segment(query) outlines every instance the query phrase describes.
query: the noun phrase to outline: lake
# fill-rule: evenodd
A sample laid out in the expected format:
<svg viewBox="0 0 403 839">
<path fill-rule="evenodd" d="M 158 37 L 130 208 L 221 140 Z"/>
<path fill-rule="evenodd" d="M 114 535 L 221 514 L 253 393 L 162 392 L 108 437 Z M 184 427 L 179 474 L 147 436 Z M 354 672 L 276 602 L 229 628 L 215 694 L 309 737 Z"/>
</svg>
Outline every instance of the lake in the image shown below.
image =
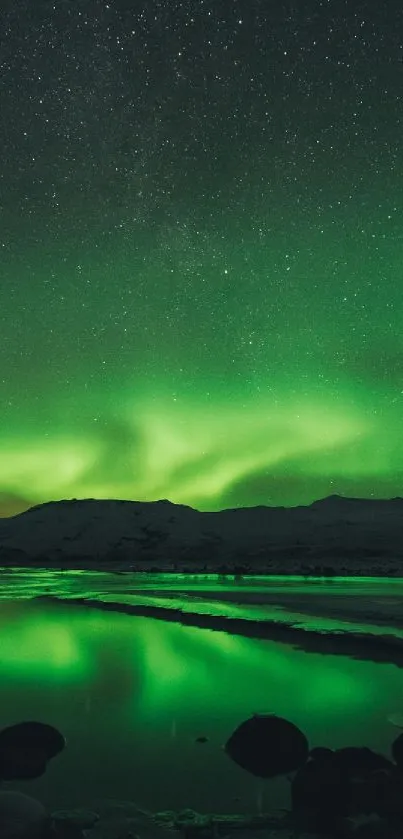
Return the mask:
<svg viewBox="0 0 403 839">
<path fill-rule="evenodd" d="M 132 800 L 151 810 L 191 808 L 204 812 L 254 812 L 257 806 L 258 783 L 230 761 L 221 748 L 234 728 L 254 712 L 271 711 L 290 719 L 306 732 L 311 745 L 367 745 L 388 755 L 391 742 L 399 732 L 387 720 L 388 714 L 403 710 L 403 669 L 387 661 L 361 660 L 344 655 L 314 653 L 277 641 L 253 638 L 68 603 L 30 599 L 45 592 L 69 598 L 87 594 L 95 599 L 113 597 L 117 602 L 133 598 L 151 602 L 180 601 L 193 610 L 208 605 L 218 610 L 223 586 L 216 581 L 146 580 L 124 575 L 100 575 L 84 572 L 13 571 L 3 570 L 0 585 L 0 718 L 2 727 L 26 719 L 36 719 L 53 724 L 68 738 L 65 751 L 49 765 L 46 775 L 37 780 L 7 784 L 8 788 L 20 789 L 39 798 L 52 809 L 89 805 L 91 800 L 102 797 Z M 265 612 L 263 593 L 301 593 L 303 582 L 283 582 L 270 580 L 246 585 L 247 593 L 260 596 L 257 607 L 262 618 L 271 614 L 272 603 Z M 265 807 L 286 807 L 289 802 L 289 783 L 281 779 L 264 784 Z M 400 597 L 402 584 L 396 581 L 360 581 L 365 597 Z M 223 609 L 243 608 L 241 595 L 232 590 L 239 603 L 223 602 Z M 321 597 L 314 583 L 311 598 Z M 195 742 L 200 735 L 209 738 L 205 744 Z M 205 584 L 209 589 L 203 602 L 202 589 Z"/>
</svg>

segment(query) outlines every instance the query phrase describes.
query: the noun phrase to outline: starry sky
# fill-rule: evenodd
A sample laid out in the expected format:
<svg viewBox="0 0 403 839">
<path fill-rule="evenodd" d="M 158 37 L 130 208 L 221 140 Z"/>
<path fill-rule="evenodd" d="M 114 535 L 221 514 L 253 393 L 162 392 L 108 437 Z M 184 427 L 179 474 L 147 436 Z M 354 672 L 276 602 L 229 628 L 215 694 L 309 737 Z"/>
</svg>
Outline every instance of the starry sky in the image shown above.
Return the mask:
<svg viewBox="0 0 403 839">
<path fill-rule="evenodd" d="M 0 406 L 0 515 L 11 515 L 37 503 L 65 498 L 167 499 L 206 510 L 262 504 L 294 506 L 334 493 L 366 497 L 389 497 L 403 494 L 403 5 L 391 0 L 304 0 L 79 0 L 4 0 L 0 13 Z"/>
</svg>

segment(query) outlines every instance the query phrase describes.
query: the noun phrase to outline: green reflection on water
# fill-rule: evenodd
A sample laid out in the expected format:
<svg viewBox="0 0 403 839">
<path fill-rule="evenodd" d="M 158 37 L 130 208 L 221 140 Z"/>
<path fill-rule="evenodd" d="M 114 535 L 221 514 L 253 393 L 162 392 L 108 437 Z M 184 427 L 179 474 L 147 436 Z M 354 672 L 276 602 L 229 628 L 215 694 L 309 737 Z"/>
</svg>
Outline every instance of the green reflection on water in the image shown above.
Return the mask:
<svg viewBox="0 0 403 839">
<path fill-rule="evenodd" d="M 14 676 L 29 681 L 47 683 L 69 683 L 89 676 L 93 669 L 88 649 L 78 642 L 67 621 L 61 621 L 59 615 L 45 609 L 39 616 L 36 610 L 27 609 L 26 604 L 21 602 L 10 603 L 6 602 L 1 604 L 0 619 L 2 629 L 0 637 L 0 668 L 7 681 Z"/>
<path fill-rule="evenodd" d="M 192 807 L 204 811 L 252 811 L 256 806 L 256 782 L 228 760 L 221 747 L 237 723 L 257 711 L 272 711 L 290 718 L 306 732 L 312 745 L 368 745 L 386 752 L 397 731 L 385 721 L 389 712 L 399 710 L 403 691 L 403 672 L 392 665 L 350 660 L 346 657 L 309 654 L 272 641 L 260 641 L 197 628 L 68 605 L 3 601 L 0 605 L 0 717 L 2 726 L 33 717 L 54 724 L 67 736 L 68 746 L 40 780 L 13 785 L 41 798 L 52 807 L 88 805 L 94 797 L 128 798 L 152 809 Z M 287 806 L 289 784 L 282 779 L 267 784 L 266 805 Z M 200 734 L 210 738 L 204 746 L 194 743 Z"/>
</svg>

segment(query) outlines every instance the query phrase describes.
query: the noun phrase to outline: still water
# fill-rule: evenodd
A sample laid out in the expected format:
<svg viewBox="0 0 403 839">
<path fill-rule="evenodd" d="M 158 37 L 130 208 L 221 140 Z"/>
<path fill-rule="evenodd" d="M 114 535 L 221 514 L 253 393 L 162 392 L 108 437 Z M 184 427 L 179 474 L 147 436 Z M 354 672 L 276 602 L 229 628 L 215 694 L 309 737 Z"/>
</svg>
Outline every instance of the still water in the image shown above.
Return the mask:
<svg viewBox="0 0 403 839">
<path fill-rule="evenodd" d="M 87 806 L 98 797 L 129 799 L 150 810 L 192 808 L 204 812 L 256 812 L 257 782 L 228 760 L 221 747 L 236 725 L 254 712 L 272 711 L 291 719 L 307 733 L 311 745 L 368 745 L 386 754 L 397 731 L 386 721 L 389 714 L 403 709 L 403 671 L 393 664 L 354 660 L 347 656 L 311 654 L 278 642 L 251 639 L 210 630 L 66 604 L 7 598 L 3 596 L 0 608 L 0 726 L 31 718 L 54 724 L 68 740 L 64 753 L 52 762 L 42 779 L 6 785 L 35 795 L 52 808 Z M 288 806 L 288 781 L 281 779 L 266 784 L 264 804 L 268 807 Z M 201 735 L 209 739 L 204 745 L 194 742 Z"/>
</svg>

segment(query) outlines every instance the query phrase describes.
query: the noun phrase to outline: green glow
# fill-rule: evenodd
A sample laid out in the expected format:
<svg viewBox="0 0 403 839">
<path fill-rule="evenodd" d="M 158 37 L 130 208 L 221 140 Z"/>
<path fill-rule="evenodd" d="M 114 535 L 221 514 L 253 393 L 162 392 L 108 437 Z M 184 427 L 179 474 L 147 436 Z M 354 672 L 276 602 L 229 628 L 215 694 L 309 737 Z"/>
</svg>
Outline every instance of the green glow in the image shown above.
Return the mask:
<svg viewBox="0 0 403 839">
<path fill-rule="evenodd" d="M 389 416 L 389 434 L 379 446 L 381 427 L 385 419 L 372 416 L 364 400 L 355 404 L 345 395 L 345 400 L 314 396 L 296 397 L 295 391 L 277 401 L 261 395 L 255 397 L 217 395 L 209 406 L 195 397 L 179 398 L 177 404 L 160 398 L 137 400 L 116 393 L 114 400 L 120 414 L 119 422 L 108 415 L 108 407 L 99 423 L 91 423 L 78 403 L 75 416 L 66 416 L 61 399 L 57 406 L 56 431 L 51 427 L 45 439 L 34 431 L 26 434 L 22 420 L 2 430 L 0 469 L 0 512 L 10 514 L 29 505 L 23 501 L 28 485 L 31 504 L 51 498 L 84 497 L 154 500 L 164 498 L 208 510 L 237 505 L 309 503 L 317 497 L 334 492 L 365 494 L 364 489 L 377 486 L 380 494 L 383 480 L 393 493 L 391 462 L 396 475 L 403 461 L 396 450 L 400 436 L 400 418 L 392 412 Z M 98 412 L 101 399 L 94 396 L 94 415 Z M 51 416 L 56 406 L 50 401 L 46 408 Z M 375 474 L 382 483 L 374 483 Z"/>
</svg>

